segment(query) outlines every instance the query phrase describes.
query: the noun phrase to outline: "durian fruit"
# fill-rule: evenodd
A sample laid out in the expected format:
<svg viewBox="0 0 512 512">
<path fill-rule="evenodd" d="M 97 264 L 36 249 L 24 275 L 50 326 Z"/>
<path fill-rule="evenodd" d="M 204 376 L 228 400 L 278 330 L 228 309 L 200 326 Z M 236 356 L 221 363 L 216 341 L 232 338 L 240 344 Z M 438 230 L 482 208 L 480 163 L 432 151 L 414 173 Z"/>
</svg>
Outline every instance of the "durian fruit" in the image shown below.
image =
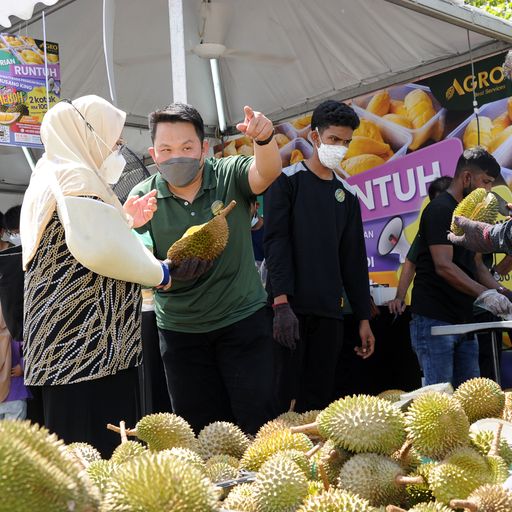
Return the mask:
<svg viewBox="0 0 512 512">
<path fill-rule="evenodd" d="M 167 253 L 167 258 L 176 264 L 190 258 L 197 258 L 202 260 L 211 261 L 216 259 L 224 250 L 228 242 L 229 234 L 229 230 L 226 217 L 235 206 L 237 201 L 231 201 L 230 205 L 223 209 L 212 219 L 204 224 L 190 227 L 181 238 L 172 244 Z"/>
<path fill-rule="evenodd" d="M 192 450 L 188 448 L 176 447 L 164 451 L 174 457 L 180 460 L 190 466 L 192 466 L 205 474 L 206 466 L 203 460 L 199 454 Z"/>
<path fill-rule="evenodd" d="M 436 392 L 427 392 L 417 397 L 410 406 L 405 415 L 406 419 L 406 427 L 409 438 L 416 450 L 422 455 L 436 459 L 441 459 L 449 452 L 455 448 L 469 444 L 469 421 L 459 401 L 449 395 Z"/>
<path fill-rule="evenodd" d="M 487 378 L 473 378 L 461 384 L 455 391 L 453 396 L 460 402 L 466 413 L 471 424 L 472 423 L 483 418 L 501 417 L 505 403 L 505 395 L 500 386 L 492 380 Z M 494 195 L 490 194 L 494 199 Z"/>
<path fill-rule="evenodd" d="M 272 435 L 279 431 L 287 430 L 292 426 L 288 421 L 280 419 L 275 419 L 269 421 L 260 427 L 254 439 L 258 439 Z"/>
<path fill-rule="evenodd" d="M 289 426 L 296 426 L 302 424 L 303 424 L 302 418 L 301 414 L 294 411 L 288 411 L 284 413 L 283 413 L 276 417 L 276 420 L 283 421 Z"/>
<path fill-rule="evenodd" d="M 252 144 L 250 145 L 243 145 L 237 148 L 237 154 L 240 155 L 249 156 L 253 156 L 254 154 L 254 149 Z"/>
<path fill-rule="evenodd" d="M 355 455 L 346 462 L 340 470 L 338 487 L 350 491 L 367 500 L 374 506 L 379 506 L 394 503 L 400 503 L 405 500 L 406 495 L 405 488 L 397 482 L 397 477 L 405 475 L 400 465 L 393 461 L 388 457 L 372 453 L 364 453 Z"/>
<path fill-rule="evenodd" d="M 457 216 L 462 216 L 472 220 L 484 222 L 493 224 L 495 222 L 498 214 L 498 205 L 496 197 L 492 194 L 487 192 L 484 188 L 478 188 L 474 190 L 458 204 L 453 213 L 450 229 L 455 235 L 463 235 L 463 230 L 456 225 L 453 218 Z M 466 396 L 465 390 L 469 386 L 465 386 L 459 396 L 463 395 Z M 464 386 L 467 382 L 471 382 L 475 379 L 471 379 L 459 387 Z M 473 384 L 468 385 L 473 387 Z M 485 393 L 486 390 L 481 391 Z M 470 419 L 471 422 L 475 420 Z"/>
<path fill-rule="evenodd" d="M 18 113 L 22 116 L 28 116 L 29 114 L 29 109 L 25 104 L 21 103 L 20 103 L 7 108 L 6 112 L 11 113 Z"/>
<path fill-rule="evenodd" d="M 430 473 L 437 463 L 431 462 L 430 462 L 419 465 L 411 476 L 412 477 L 422 477 L 423 482 L 410 483 L 406 485 L 407 501 L 410 505 L 415 505 L 419 503 L 433 501 L 434 497 L 428 483 L 430 478 Z"/>
<path fill-rule="evenodd" d="M 129 435 L 135 435 L 141 440 L 147 443 L 149 450 L 154 451 L 158 451 L 175 447 L 180 447 L 189 448 L 193 450 L 197 449 L 197 441 L 193 431 L 189 424 L 182 418 L 171 413 L 155 413 L 143 417 L 137 424 L 135 430 L 131 430 L 127 431 Z"/>
<path fill-rule="evenodd" d="M 512 120 L 512 97 L 509 97 L 507 101 L 507 112 L 510 120 Z"/>
<path fill-rule="evenodd" d="M 337 446 L 356 453 L 365 452 L 372 452 L 390 455 L 402 445 L 405 439 L 405 423 L 403 414 L 389 402 L 373 396 L 365 395 L 356 395 L 340 399 L 332 403 L 318 415 L 316 425 L 310 425 L 312 427 L 316 426 L 320 435 L 326 439 L 331 439 Z M 291 431 L 307 430 L 311 427 L 307 425 L 302 427 L 293 427 Z"/>
<path fill-rule="evenodd" d="M 4 104 L 0 104 L 0 112 L 6 112 L 8 107 Z"/>
<path fill-rule="evenodd" d="M 261 467 L 256 476 L 254 483 L 254 495 L 258 512 L 272 512 L 294 510 L 300 505 L 307 494 L 308 490 L 307 478 L 295 462 L 284 456 L 276 456 L 266 461 Z"/>
<path fill-rule="evenodd" d="M 359 126 L 353 131 L 353 136 L 361 136 L 368 137 L 377 141 L 384 143 L 382 135 L 378 126 L 373 122 L 361 117 Z"/>
<path fill-rule="evenodd" d="M 268 459 L 269 460 L 276 458 L 285 457 L 296 463 L 298 467 L 302 470 L 306 478 L 310 478 L 311 474 L 311 463 L 306 453 L 301 451 L 292 449 L 282 450 L 277 452 Z"/>
<path fill-rule="evenodd" d="M 293 126 L 297 129 L 300 130 L 310 125 L 312 116 L 313 115 L 309 114 L 304 116 L 303 116 L 292 121 Z"/>
<path fill-rule="evenodd" d="M 503 112 L 503 113 L 495 118 L 492 122 L 493 127 L 491 131 L 491 139 L 494 139 L 498 135 L 506 128 L 511 125 L 511 121 L 507 112 Z"/>
<path fill-rule="evenodd" d="M 117 446 L 112 455 L 110 461 L 114 464 L 119 465 L 137 456 L 141 455 L 146 452 L 146 448 L 140 443 L 135 441 L 126 441 Z"/>
<path fill-rule="evenodd" d="M 324 493 L 325 491 L 325 487 L 323 483 L 323 482 L 316 480 L 309 480 L 308 483 L 308 492 L 307 497 L 306 499 L 311 496 L 317 496 Z"/>
<path fill-rule="evenodd" d="M 227 463 L 221 462 L 216 463 L 208 465 L 205 469 L 205 474 L 212 482 L 216 483 L 228 480 L 232 480 L 238 478 L 238 469 Z"/>
<path fill-rule="evenodd" d="M 312 410 L 304 412 L 300 415 L 300 419 L 298 425 L 302 425 L 311 423 L 316 421 L 318 414 L 320 414 L 321 410 Z"/>
<path fill-rule="evenodd" d="M 167 511 L 178 512 L 201 511 L 207 512 L 216 510 L 218 491 L 208 479 L 197 469 L 167 452 L 153 453 L 149 452 L 127 462 L 116 469 L 109 482 L 100 508 L 100 512 L 124 512 L 131 511 L 158 512 Z"/>
<path fill-rule="evenodd" d="M 505 405 L 503 410 L 502 417 L 505 421 L 512 422 L 512 392 L 506 390 L 505 395 Z"/>
<path fill-rule="evenodd" d="M 205 463 L 205 467 L 208 468 L 209 466 L 220 462 L 229 464 L 230 465 L 235 468 L 239 468 L 240 462 L 237 458 L 227 455 L 221 454 L 219 455 L 215 455 L 208 459 Z"/>
<path fill-rule="evenodd" d="M 293 149 L 291 153 L 290 158 L 289 164 L 292 165 L 296 163 L 300 162 L 304 160 L 304 156 L 302 152 L 298 149 Z"/>
<path fill-rule="evenodd" d="M 92 483 L 97 487 L 102 495 L 103 495 L 106 489 L 108 483 L 116 467 L 116 465 L 109 460 L 100 459 L 93 462 L 88 466 L 86 470 L 89 478 Z"/>
<path fill-rule="evenodd" d="M 303 452 L 307 452 L 313 448 L 313 444 L 305 434 L 299 433 L 293 433 L 289 430 L 280 430 L 270 435 L 258 438 L 248 447 L 240 462 L 240 467 L 252 471 L 258 471 L 264 462 L 277 452 L 282 450 L 295 449 Z"/>
<path fill-rule="evenodd" d="M 341 162 L 341 166 L 349 175 L 353 176 L 374 168 L 385 163 L 385 159 L 380 156 L 371 154 L 362 154 L 346 159 Z"/>
<path fill-rule="evenodd" d="M 491 154 L 506 140 L 512 135 L 512 126 L 509 126 L 497 134 L 493 136 L 489 145 L 488 150 Z"/>
<path fill-rule="evenodd" d="M 370 100 L 366 108 L 367 111 L 379 116 L 383 116 L 389 112 L 391 99 L 388 90 L 383 90 L 376 93 Z"/>
<path fill-rule="evenodd" d="M 403 446 L 407 449 L 402 448 L 396 451 L 391 455 L 391 459 L 399 463 L 404 469 L 408 473 L 414 471 L 417 467 L 421 465 L 422 461 L 420 454 L 416 450 L 409 441 Z"/>
<path fill-rule="evenodd" d="M 509 467 L 502 457 L 495 455 L 486 455 L 485 459 L 489 468 L 490 472 L 492 476 L 492 483 L 497 484 L 502 484 L 506 481 L 509 476 Z"/>
<path fill-rule="evenodd" d="M 414 507 L 409 509 L 409 512 L 453 512 L 452 509 L 446 506 L 441 503 L 431 501 L 433 502 L 425 502 L 416 504 Z"/>
<path fill-rule="evenodd" d="M 379 398 L 384 399 L 389 401 L 393 403 L 398 401 L 401 399 L 401 395 L 405 393 L 405 391 L 397 389 L 389 389 L 391 390 L 387 390 L 383 391 L 376 396 Z"/>
<path fill-rule="evenodd" d="M 450 502 L 451 508 L 463 509 L 470 512 L 508 512 L 512 511 L 512 492 L 504 488 L 500 485 L 483 485 L 472 492 L 466 500 L 455 499 Z"/>
<path fill-rule="evenodd" d="M 84 468 L 88 467 L 91 463 L 97 460 L 101 460 L 101 455 L 98 450 L 91 445 L 87 443 L 81 442 L 77 442 L 66 445 L 66 450 L 71 454 L 77 458 Z"/>
<path fill-rule="evenodd" d="M 481 146 L 487 149 L 491 142 L 493 125 L 491 119 L 485 116 L 479 116 L 477 122 L 477 118 L 472 119 L 468 124 L 463 135 L 463 141 L 464 149 L 471 148 L 477 146 Z M 481 137 L 477 137 L 479 133 Z"/>
<path fill-rule="evenodd" d="M 338 478 L 340 470 L 344 464 L 353 454 L 341 448 L 336 447 L 332 440 L 327 440 L 321 448 L 312 458 L 312 466 L 313 478 L 320 478 L 320 465 L 323 469 L 330 484 L 334 485 Z"/>
<path fill-rule="evenodd" d="M 469 447 L 462 447 L 454 450 L 440 463 L 433 467 L 429 475 L 429 483 L 431 491 L 437 500 L 448 505 L 450 500 L 459 498 L 464 499 L 477 488 L 482 485 L 493 483 L 493 477 L 485 458 L 475 450 Z"/>
<path fill-rule="evenodd" d="M 281 133 L 276 133 L 274 137 L 279 148 L 281 148 L 291 141 L 290 140 L 286 135 L 285 135 Z"/>
<path fill-rule="evenodd" d="M 254 483 L 242 483 L 233 488 L 229 493 L 222 505 L 224 510 L 234 510 L 244 512 L 257 512 L 257 506 L 254 495 L 255 488 Z"/>
<path fill-rule="evenodd" d="M 402 100 L 391 99 L 390 102 L 390 106 L 389 113 L 396 114 L 407 117 L 407 110 Z"/>
<path fill-rule="evenodd" d="M 383 116 L 383 119 L 389 120 L 389 121 L 412 130 L 413 128 L 412 122 L 409 119 L 409 118 L 403 115 L 391 113 Z"/>
<path fill-rule="evenodd" d="M 27 421 L 1 420 L 0 427 L 0 509 L 11 512 L 43 511 L 48 512 L 59 512 L 71 510 L 78 512 L 91 512 L 96 510 L 99 502 L 99 492 L 94 486 L 74 456 L 67 451 L 62 441 L 42 427 L 32 425 Z"/>
<path fill-rule="evenodd" d="M 380 156 L 382 158 L 386 159 L 390 153 L 391 148 L 390 148 L 389 144 L 384 143 L 366 136 L 353 136 L 344 159 L 347 160 L 355 156 L 366 154 L 372 154 Z"/>
<path fill-rule="evenodd" d="M 490 431 L 480 431 L 476 432 L 470 431 L 471 444 L 477 451 L 483 455 L 488 455 L 492 446 L 494 438 L 494 432 Z M 505 439 L 500 439 L 498 450 L 498 455 L 503 458 L 507 465 L 512 465 L 512 448 Z"/>
<path fill-rule="evenodd" d="M 328 491 L 318 495 L 309 496 L 300 507 L 297 512 L 374 512 L 376 509 L 370 505 L 368 501 L 362 498 L 357 495 L 345 490 L 337 489 L 332 488 Z"/>
<path fill-rule="evenodd" d="M 404 105 L 407 110 L 407 116 L 411 122 L 413 127 L 416 129 L 421 127 L 429 121 L 436 113 L 429 95 L 424 91 L 420 89 L 414 89 L 405 96 L 404 101 Z"/>
<path fill-rule="evenodd" d="M 219 421 L 210 424 L 204 427 L 199 434 L 197 438 L 198 446 L 198 453 L 206 460 L 215 455 L 223 454 L 230 455 L 238 459 L 241 457 L 250 444 L 249 438 L 244 434 L 240 428 L 232 423 Z"/>
</svg>

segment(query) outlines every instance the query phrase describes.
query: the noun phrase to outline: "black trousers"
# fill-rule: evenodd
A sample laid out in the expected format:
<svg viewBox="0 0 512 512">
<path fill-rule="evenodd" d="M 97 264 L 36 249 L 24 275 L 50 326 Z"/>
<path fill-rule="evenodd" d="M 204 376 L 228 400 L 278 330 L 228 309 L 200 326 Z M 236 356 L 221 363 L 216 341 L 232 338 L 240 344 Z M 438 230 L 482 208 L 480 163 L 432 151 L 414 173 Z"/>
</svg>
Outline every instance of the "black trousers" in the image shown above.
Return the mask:
<svg viewBox="0 0 512 512">
<path fill-rule="evenodd" d="M 276 373 L 279 406 L 280 412 L 288 411 L 292 399 L 296 400 L 294 411 L 303 412 L 311 410 L 323 409 L 331 403 L 335 385 L 336 370 L 343 343 L 344 324 L 342 320 L 311 315 L 302 315 L 298 314 L 300 338 L 294 351 L 275 343 Z"/>
<path fill-rule="evenodd" d="M 189 422 L 196 434 L 206 425 L 215 421 L 230 421 L 238 424 L 244 432 L 255 435 L 260 426 L 275 416 L 272 376 L 273 368 L 272 340 L 268 312 L 263 308 L 250 316 L 229 326 L 206 333 L 184 333 L 160 329 L 160 345 L 173 411 Z"/>
<path fill-rule="evenodd" d="M 133 428 L 139 419 L 139 393 L 137 368 L 134 367 L 103 378 L 66 385 L 46 386 L 41 386 L 41 389 L 45 426 L 67 444 L 74 442 L 85 442 L 89 443 L 99 450 L 103 458 L 109 458 L 115 448 L 121 443 L 120 435 L 106 429 L 107 423 L 118 424 L 121 420 L 125 420 L 127 428 Z"/>
</svg>

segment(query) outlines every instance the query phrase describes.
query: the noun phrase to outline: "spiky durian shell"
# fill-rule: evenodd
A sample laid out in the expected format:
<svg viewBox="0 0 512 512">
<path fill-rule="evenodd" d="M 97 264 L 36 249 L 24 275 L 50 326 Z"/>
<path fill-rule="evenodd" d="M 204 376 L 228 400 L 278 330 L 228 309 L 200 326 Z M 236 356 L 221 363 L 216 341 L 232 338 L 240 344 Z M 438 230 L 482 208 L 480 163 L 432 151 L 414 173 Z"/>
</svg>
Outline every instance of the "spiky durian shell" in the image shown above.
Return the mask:
<svg viewBox="0 0 512 512">
<path fill-rule="evenodd" d="M 409 512 L 453 512 L 453 509 L 450 508 L 441 503 L 437 502 L 422 502 L 424 503 L 419 503 L 409 510 Z"/>
<path fill-rule="evenodd" d="M 502 415 L 502 418 L 506 421 L 512 422 L 512 392 L 508 391 L 509 392 L 505 392 L 505 404 Z"/>
<path fill-rule="evenodd" d="M 500 485 L 483 485 L 472 492 L 468 498 L 468 500 L 476 504 L 482 512 L 508 512 L 512 511 L 512 491 L 505 489 Z"/>
<path fill-rule="evenodd" d="M 269 435 L 272 435 L 279 431 L 288 430 L 292 426 L 287 421 L 283 420 L 274 419 L 274 420 L 269 421 L 261 426 L 256 435 L 255 438 L 258 439 L 265 437 Z"/>
<path fill-rule="evenodd" d="M 197 439 L 198 445 L 198 453 L 206 460 L 215 455 L 224 454 L 232 456 L 238 459 L 243 455 L 250 443 L 249 438 L 244 434 L 240 428 L 232 423 L 219 421 L 210 424 L 204 427 L 199 434 Z"/>
<path fill-rule="evenodd" d="M 430 472 L 436 464 L 436 463 L 431 462 L 419 465 L 411 476 L 420 476 L 424 479 L 425 483 L 417 484 L 411 484 L 406 486 L 406 490 L 408 498 L 407 501 L 410 505 L 415 505 L 419 503 L 433 501 L 434 497 L 428 484 Z"/>
<path fill-rule="evenodd" d="M 206 475 L 211 481 L 215 483 L 234 479 L 238 477 L 238 469 L 227 463 L 222 462 L 218 462 L 214 464 L 211 464 L 204 469 Z"/>
<path fill-rule="evenodd" d="M 472 423 L 482 418 L 501 417 L 505 403 L 505 394 L 497 383 L 487 378 L 473 378 L 462 383 L 455 391 L 453 396 L 460 402 L 468 418 L 470 423 Z"/>
<path fill-rule="evenodd" d="M 299 506 L 308 493 L 308 486 L 307 479 L 303 472 L 295 462 L 284 456 L 275 456 L 265 462 L 261 467 L 256 476 L 254 483 L 254 494 L 258 512 L 272 512 L 294 510 Z"/>
<path fill-rule="evenodd" d="M 297 512 L 337 512 L 341 511 L 346 512 L 372 512 L 376 509 L 370 505 L 368 501 L 348 491 L 332 488 L 326 492 L 308 497 L 304 502 Z"/>
<path fill-rule="evenodd" d="M 293 433 L 288 430 L 280 430 L 271 435 L 258 438 L 248 447 L 240 462 L 240 466 L 245 469 L 253 471 L 257 471 L 265 461 L 277 452 L 281 450 L 294 449 L 305 452 L 309 451 L 314 446 L 306 435 L 299 433 Z"/>
<path fill-rule="evenodd" d="M 509 467 L 502 457 L 498 455 L 489 455 L 484 457 L 485 458 L 490 469 L 492 476 L 492 483 L 501 484 L 505 482 L 509 476 Z"/>
<path fill-rule="evenodd" d="M 333 440 L 336 445 L 356 453 L 370 452 L 390 455 L 402 445 L 405 439 L 405 421 L 402 413 L 387 401 L 373 396 L 365 395 L 356 395 L 349 397 L 343 398 L 330 404 L 327 408 L 318 415 L 317 420 L 319 432 L 324 437 Z"/>
<path fill-rule="evenodd" d="M 91 463 L 86 470 L 91 481 L 100 491 L 102 495 L 105 492 L 107 484 L 112 474 L 116 467 L 116 465 L 109 460 L 100 459 Z"/>
<path fill-rule="evenodd" d="M 146 452 L 146 448 L 142 444 L 138 442 L 129 440 L 117 446 L 112 455 L 110 460 L 113 464 L 120 465 L 134 457 L 141 455 Z"/>
<path fill-rule="evenodd" d="M 158 451 L 175 447 L 181 447 L 193 449 L 197 449 L 197 441 L 193 431 L 189 424 L 182 418 L 171 413 L 157 413 L 145 416 L 137 423 L 136 428 L 137 437 L 147 443 L 148 447 L 151 451 Z"/>
<path fill-rule="evenodd" d="M 243 512 L 256 512 L 256 503 L 254 495 L 254 489 L 255 491 L 254 483 L 244 483 L 238 485 L 231 490 L 221 506 L 225 510 L 235 510 Z"/>
<path fill-rule="evenodd" d="M 487 455 L 489 452 L 492 446 L 495 434 L 493 431 L 480 431 L 476 432 L 470 431 L 471 445 L 483 455 Z M 505 439 L 501 439 L 499 444 L 498 455 L 501 456 L 508 465 L 512 464 L 512 448 Z"/>
<path fill-rule="evenodd" d="M 6 111 L 10 113 L 14 113 L 18 112 L 23 116 L 28 116 L 29 114 L 29 108 L 24 104 L 21 103 L 14 105 L 6 109 Z"/>
<path fill-rule="evenodd" d="M 340 470 L 338 487 L 352 492 L 369 501 L 371 505 L 376 506 L 386 505 L 391 503 L 398 504 L 405 500 L 406 495 L 404 486 L 400 485 L 395 482 L 395 478 L 400 475 L 405 475 L 402 467 L 388 457 L 382 455 L 371 453 L 365 453 L 355 455 L 346 462 Z"/>
<path fill-rule="evenodd" d="M 327 440 L 317 453 L 315 453 L 312 458 L 312 478 L 319 479 L 321 478 L 320 469 L 320 465 L 322 466 L 327 476 L 329 483 L 333 486 L 337 481 L 340 469 L 343 465 L 353 454 L 341 448 L 336 447 L 332 440 Z"/>
<path fill-rule="evenodd" d="M 467 196 L 458 204 L 453 213 L 453 217 L 458 216 L 462 216 L 477 221 L 486 222 L 491 224 L 495 222 L 498 214 L 498 205 L 497 200 L 493 194 L 489 193 L 483 188 L 477 188 Z M 454 234 L 459 235 L 464 234 L 462 229 L 457 226 L 452 220 L 450 229 Z"/>
<path fill-rule="evenodd" d="M 480 486 L 485 484 L 492 483 L 493 476 L 485 458 L 475 450 L 469 447 L 462 447 L 454 450 L 440 463 L 433 468 L 429 475 L 429 482 L 431 490 L 437 500 L 448 505 L 451 499 L 455 499 L 459 498 L 464 499 L 473 491 Z"/>
<path fill-rule="evenodd" d="M 320 415 L 321 410 L 311 410 L 305 412 L 301 414 L 300 423 L 298 424 L 303 425 L 313 423 L 315 422 L 318 416 L 319 413 Z"/>
<path fill-rule="evenodd" d="M 294 449 L 288 449 L 286 450 L 282 450 L 277 452 L 268 459 L 269 460 L 280 457 L 285 457 L 291 460 L 297 464 L 302 471 L 308 480 L 311 476 L 311 462 L 305 452 Z"/>
<path fill-rule="evenodd" d="M 436 459 L 440 459 L 456 447 L 465 445 L 469 443 L 469 421 L 460 403 L 449 395 L 435 392 L 428 392 L 416 398 L 410 406 L 405 415 L 406 419 L 406 429 L 415 449 L 422 455 Z"/>
<path fill-rule="evenodd" d="M 221 455 L 216 455 L 210 458 L 205 462 L 205 466 L 206 468 L 213 464 L 220 463 L 218 462 L 226 463 L 230 465 L 235 468 L 239 467 L 240 463 L 239 459 L 236 458 L 228 455 L 220 454 Z"/>
<path fill-rule="evenodd" d="M 84 512 L 97 509 L 100 494 L 74 456 L 67 451 L 62 441 L 43 428 L 25 421 L 1 420 L 0 428 L 0 509 L 11 512 L 23 512 L 32 511 L 59 512 L 67 510 L 69 506 L 73 506 L 76 512 Z"/>
<path fill-rule="evenodd" d="M 91 445 L 87 443 L 80 442 L 77 442 L 66 445 L 67 451 L 78 459 L 80 463 L 86 467 L 91 463 L 95 461 L 101 459 L 101 455 L 98 450 Z"/>
<path fill-rule="evenodd" d="M 135 511 L 154 512 L 171 511 L 175 512 L 204 511 L 214 511 L 219 493 L 213 485 L 199 470 L 167 452 L 161 452 L 155 453 L 149 452 L 127 462 L 116 469 L 109 482 L 101 506 L 101 512 L 118 512 Z"/>
<path fill-rule="evenodd" d="M 170 455 L 175 457 L 179 459 L 188 465 L 194 467 L 203 473 L 205 472 L 206 467 L 204 462 L 200 455 L 194 451 L 188 448 L 176 447 L 164 451 Z"/>
</svg>

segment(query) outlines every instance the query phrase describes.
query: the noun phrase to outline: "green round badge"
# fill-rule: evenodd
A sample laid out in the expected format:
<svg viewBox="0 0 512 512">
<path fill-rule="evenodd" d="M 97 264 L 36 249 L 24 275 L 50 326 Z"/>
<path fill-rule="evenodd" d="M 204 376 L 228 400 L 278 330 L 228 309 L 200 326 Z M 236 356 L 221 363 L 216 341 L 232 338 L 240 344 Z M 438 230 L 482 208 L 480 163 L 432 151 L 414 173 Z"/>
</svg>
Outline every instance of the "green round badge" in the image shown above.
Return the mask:
<svg viewBox="0 0 512 512">
<path fill-rule="evenodd" d="M 345 192 L 341 189 L 337 189 L 335 192 L 335 197 L 337 201 L 341 203 L 342 202 L 345 200 Z"/>
<path fill-rule="evenodd" d="M 218 215 L 220 212 L 224 207 L 224 203 L 220 200 L 217 200 L 213 202 L 211 206 L 211 210 L 214 216 Z"/>
</svg>

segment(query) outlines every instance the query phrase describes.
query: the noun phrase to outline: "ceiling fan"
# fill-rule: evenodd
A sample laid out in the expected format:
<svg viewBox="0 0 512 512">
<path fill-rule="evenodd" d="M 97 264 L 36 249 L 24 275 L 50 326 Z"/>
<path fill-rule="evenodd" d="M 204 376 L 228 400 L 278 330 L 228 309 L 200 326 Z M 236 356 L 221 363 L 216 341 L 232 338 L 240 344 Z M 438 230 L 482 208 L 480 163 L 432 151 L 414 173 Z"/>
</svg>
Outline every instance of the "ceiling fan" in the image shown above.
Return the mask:
<svg viewBox="0 0 512 512">
<path fill-rule="evenodd" d="M 203 0 L 201 6 L 200 15 L 201 25 L 199 31 L 200 43 L 195 46 L 191 49 L 192 53 L 204 59 L 215 59 L 234 58 L 243 59 L 265 63 L 279 65 L 289 64 L 297 59 L 293 56 L 279 55 L 227 48 L 224 43 L 225 38 L 231 19 L 232 6 L 225 2 L 214 2 L 210 0 Z"/>
</svg>

